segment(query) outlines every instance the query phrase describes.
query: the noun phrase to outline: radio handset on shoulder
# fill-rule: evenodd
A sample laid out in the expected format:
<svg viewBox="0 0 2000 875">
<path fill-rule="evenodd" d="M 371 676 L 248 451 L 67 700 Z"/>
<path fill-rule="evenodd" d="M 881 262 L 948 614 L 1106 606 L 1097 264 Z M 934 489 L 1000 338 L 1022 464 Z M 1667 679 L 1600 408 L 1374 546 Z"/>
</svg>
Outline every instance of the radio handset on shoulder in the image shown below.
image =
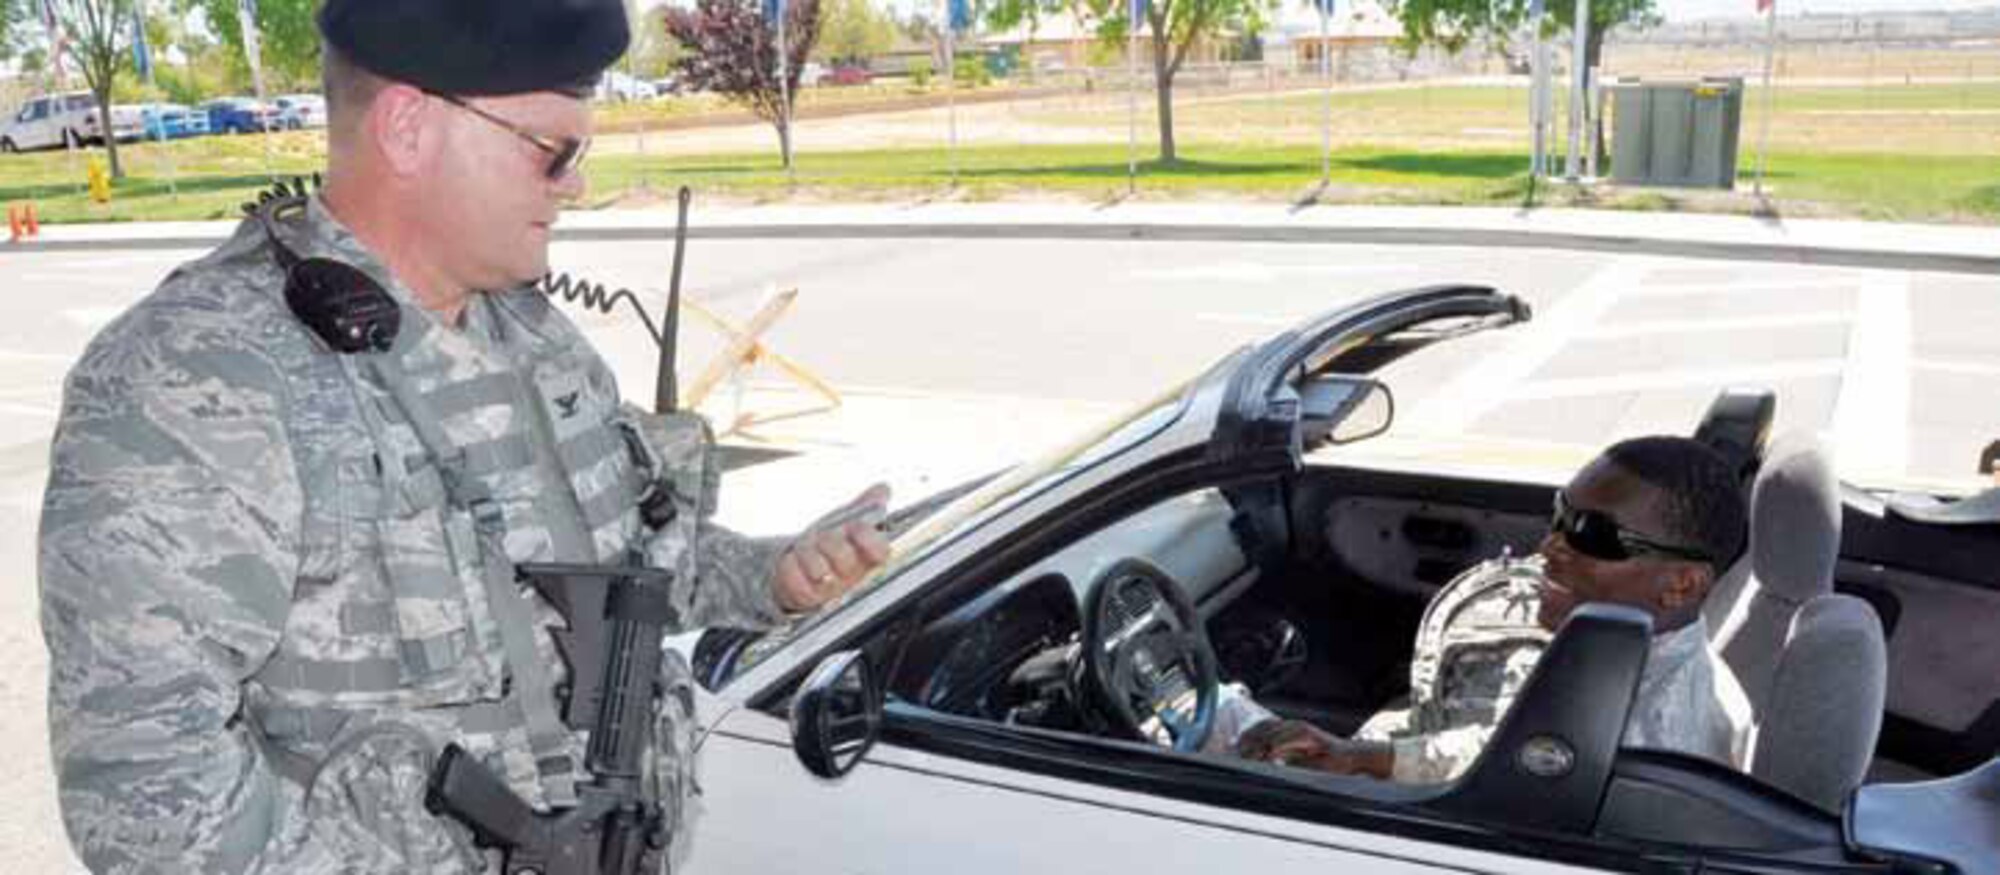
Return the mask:
<svg viewBox="0 0 2000 875">
<path fill-rule="evenodd" d="M 272 247 L 278 264 L 286 273 L 285 300 L 294 315 L 334 350 L 342 354 L 388 351 L 401 329 L 401 309 L 393 297 L 373 278 L 350 264 L 327 258 L 301 258 L 282 242 L 273 224 L 277 214 L 304 207 L 303 198 L 267 202 L 253 212 Z"/>
</svg>

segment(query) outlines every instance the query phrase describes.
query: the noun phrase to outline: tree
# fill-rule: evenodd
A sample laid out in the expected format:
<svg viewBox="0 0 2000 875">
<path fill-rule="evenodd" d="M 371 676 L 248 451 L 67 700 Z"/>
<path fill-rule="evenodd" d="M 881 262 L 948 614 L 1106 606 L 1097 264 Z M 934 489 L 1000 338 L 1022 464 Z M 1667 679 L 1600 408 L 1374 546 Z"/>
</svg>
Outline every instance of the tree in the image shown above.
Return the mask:
<svg viewBox="0 0 2000 875">
<path fill-rule="evenodd" d="M 320 69 L 320 35 L 314 18 L 320 0 L 257 0 L 256 13 L 260 61 L 276 90 L 317 89 Z M 248 55 L 243 43 L 238 0 L 179 0 L 190 7 L 198 7 L 205 13 L 209 29 L 229 48 L 233 61 L 248 72 Z"/>
<path fill-rule="evenodd" d="M 1177 161 L 1172 95 L 1173 81 L 1193 49 L 1204 40 L 1215 38 L 1228 29 L 1247 35 L 1259 32 L 1277 0 L 1150 0 L 1140 21 L 1130 22 L 1131 0 L 999 0 L 986 8 L 984 17 L 990 27 L 1004 31 L 1026 23 L 1032 35 L 1046 17 L 1067 14 L 1085 23 L 1094 22 L 1098 38 L 1108 46 L 1125 42 L 1133 26 L 1144 28 L 1143 51 L 1148 51 L 1156 87 L 1160 161 Z"/>
<path fill-rule="evenodd" d="M 1042 0 L 992 0 L 983 9 L 983 17 L 988 27 L 997 32 L 1005 32 L 1025 27 L 1025 38 L 1022 44 L 1024 49 L 1031 46 L 1046 16 L 1071 7 L 1067 4 Z M 1033 57 L 1024 57 L 1020 60 L 1025 65 L 1028 81 L 1033 82 L 1037 73 Z"/>
<path fill-rule="evenodd" d="M 791 0 L 786 4 L 785 35 L 785 75 L 782 88 L 778 74 L 777 31 L 752 0 L 698 0 L 694 9 L 670 8 L 661 13 L 661 26 L 686 52 L 675 64 L 683 88 L 711 91 L 744 105 L 776 128 L 787 169 L 792 158 L 790 121 L 796 104 L 800 73 L 817 40 L 820 22 L 820 0 Z"/>
<path fill-rule="evenodd" d="M 1475 39 L 1505 41 L 1529 25 L 1530 0 L 1385 0 L 1385 9 L 1403 22 L 1405 46 L 1438 45 L 1450 51 L 1459 51 Z M 1599 64 L 1606 36 L 1617 26 L 1651 27 L 1661 22 L 1654 0 L 1589 0 L 1590 31 L 1587 35 L 1585 68 L 1595 70 Z M 1573 0 L 1546 0 L 1544 20 L 1536 24 L 1548 35 L 1573 31 L 1575 7 Z"/>
<path fill-rule="evenodd" d="M 1530 23 L 1530 0 L 1385 0 L 1385 10 L 1401 19 L 1404 29 L 1403 43 L 1411 50 L 1426 43 L 1457 52 L 1477 38 L 1503 43 L 1530 26 L 1539 27 L 1545 37 L 1574 32 L 1575 0 L 1545 0 L 1544 20 Z M 1617 26 L 1648 28 L 1662 22 L 1654 0 L 1589 0 L 1589 25 L 1582 68 L 1594 72 L 1599 68 L 1606 36 Z M 1604 153 L 1603 131 L 1597 131 L 1597 152 Z"/>
<path fill-rule="evenodd" d="M 0 0 L 0 60 L 14 59 L 25 47 L 18 44 L 27 22 L 32 20 L 29 10 L 29 0 Z"/>
<path fill-rule="evenodd" d="M 627 0 L 628 19 L 635 23 L 627 55 L 616 66 L 641 79 L 659 79 L 671 73 L 678 58 L 682 52 L 680 46 L 665 33 L 664 28 L 645 26 L 646 22 L 656 19 L 664 3 L 643 3 L 638 0 Z"/>
<path fill-rule="evenodd" d="M 1151 37 L 1143 42 L 1150 51 L 1155 82 L 1159 127 L 1159 158 L 1169 163 L 1177 159 L 1173 120 L 1172 84 L 1194 45 L 1229 28 L 1248 34 L 1260 31 L 1273 0 L 1153 0 L 1145 7 L 1143 23 Z M 1129 0 L 1087 0 L 1090 9 L 1101 22 L 1098 32 L 1101 39 L 1123 40 L 1132 24 L 1129 20 Z"/>
<path fill-rule="evenodd" d="M 86 81 L 96 100 L 99 123 L 108 155 L 112 179 L 122 179 L 124 175 L 110 116 L 113 86 L 129 48 L 132 18 L 135 14 L 132 0 L 47 0 L 54 18 L 68 36 L 73 56 L 81 67 Z"/>
<path fill-rule="evenodd" d="M 834 63 L 859 63 L 888 51 L 893 46 L 897 33 L 896 23 L 869 0 L 827 0 L 819 43 L 819 57 Z"/>
</svg>

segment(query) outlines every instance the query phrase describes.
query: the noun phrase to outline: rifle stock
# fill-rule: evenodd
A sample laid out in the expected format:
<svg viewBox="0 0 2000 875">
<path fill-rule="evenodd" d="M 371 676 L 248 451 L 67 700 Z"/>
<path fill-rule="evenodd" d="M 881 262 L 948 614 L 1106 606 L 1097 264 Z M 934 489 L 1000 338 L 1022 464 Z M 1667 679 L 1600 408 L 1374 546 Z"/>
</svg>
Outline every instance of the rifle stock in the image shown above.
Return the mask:
<svg viewBox="0 0 2000 875">
<path fill-rule="evenodd" d="M 585 766 L 590 778 L 578 787 L 578 805 L 546 813 L 535 811 L 500 778 L 456 744 L 447 745 L 427 784 L 426 808 L 464 823 L 482 846 L 502 848 L 508 875 L 631 875 L 640 871 L 649 855 L 667 846 L 661 800 L 646 798 L 641 779 L 651 736 L 652 704 L 657 694 L 666 629 L 678 627 L 678 615 L 666 594 L 672 573 L 652 568 L 562 564 L 520 565 L 518 576 L 536 587 L 567 621 L 568 629 L 556 631 L 557 644 L 571 672 L 562 693 L 565 722 L 572 728 L 591 730 Z"/>
</svg>

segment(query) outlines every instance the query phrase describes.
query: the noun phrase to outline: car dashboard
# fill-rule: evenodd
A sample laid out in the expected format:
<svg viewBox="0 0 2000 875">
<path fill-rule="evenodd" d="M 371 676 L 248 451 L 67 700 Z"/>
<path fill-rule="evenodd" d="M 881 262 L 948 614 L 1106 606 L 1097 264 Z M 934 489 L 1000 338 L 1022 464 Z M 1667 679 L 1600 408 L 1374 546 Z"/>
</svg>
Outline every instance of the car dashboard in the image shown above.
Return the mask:
<svg viewBox="0 0 2000 875">
<path fill-rule="evenodd" d="M 1082 624 L 1080 606 L 1093 583 L 1123 559 L 1141 558 L 1163 571 L 1192 598 L 1204 620 L 1211 617 L 1255 583 L 1256 573 L 1232 531 L 1233 508 L 1223 493 L 1213 489 L 1194 492 L 1156 504 L 1086 537 L 1016 573 L 926 625 L 902 655 L 890 688 L 897 696 L 936 711 L 1002 721 L 1043 722 L 1054 718 L 1039 710 L 1068 708 L 1057 688 L 1064 686 Z"/>
</svg>

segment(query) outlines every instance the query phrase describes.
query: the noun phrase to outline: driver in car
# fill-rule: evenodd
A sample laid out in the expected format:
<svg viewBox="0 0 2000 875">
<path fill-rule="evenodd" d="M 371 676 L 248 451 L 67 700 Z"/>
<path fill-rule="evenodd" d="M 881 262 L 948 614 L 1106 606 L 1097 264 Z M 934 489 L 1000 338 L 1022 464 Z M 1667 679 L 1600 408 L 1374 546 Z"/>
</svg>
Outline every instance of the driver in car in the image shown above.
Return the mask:
<svg viewBox="0 0 2000 875">
<path fill-rule="evenodd" d="M 1697 755 L 1742 769 L 1746 758 L 1750 706 L 1735 678 L 1710 649 L 1700 606 L 1718 574 L 1740 553 L 1747 537 L 1747 512 L 1738 482 L 1725 462 L 1707 447 L 1691 439 L 1661 436 L 1626 440 L 1604 451 L 1558 492 L 1550 531 L 1532 558 L 1492 560 L 1465 572 L 1442 589 L 1425 613 L 1413 661 L 1410 708 L 1380 713 L 1351 738 L 1341 738 L 1303 721 L 1278 718 L 1228 685 L 1217 727 L 1246 727 L 1232 737 L 1235 752 L 1245 758 L 1414 784 L 1442 783 L 1456 778 L 1474 761 L 1532 671 L 1550 636 L 1579 604 L 1604 601 L 1637 608 L 1652 616 L 1654 635 L 1640 687 L 1623 736 L 1623 745 Z"/>
</svg>

